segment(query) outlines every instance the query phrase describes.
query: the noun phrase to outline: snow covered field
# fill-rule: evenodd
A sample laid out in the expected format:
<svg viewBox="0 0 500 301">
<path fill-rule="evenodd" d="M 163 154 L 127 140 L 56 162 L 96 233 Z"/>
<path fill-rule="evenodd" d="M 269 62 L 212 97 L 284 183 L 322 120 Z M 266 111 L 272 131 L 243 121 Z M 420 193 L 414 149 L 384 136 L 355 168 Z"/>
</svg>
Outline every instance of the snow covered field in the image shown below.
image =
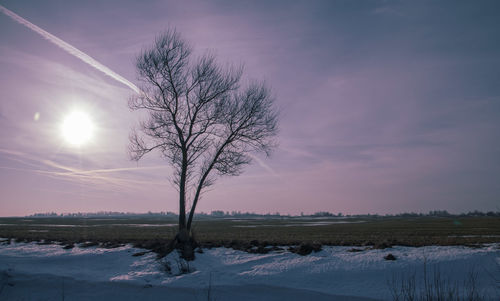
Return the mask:
<svg viewBox="0 0 500 301">
<path fill-rule="evenodd" d="M 67 251 L 58 245 L 38 245 L 34 243 L 0 244 L 0 300 L 306 300 L 391 300 L 390 281 L 416 273 L 419 280 L 425 265 L 428 270 L 439 271 L 442 277 L 462 284 L 471 270 L 476 272 L 479 289 L 492 300 L 499 300 L 500 262 L 500 244 L 494 244 L 481 248 L 428 246 L 419 248 L 399 246 L 382 250 L 367 250 L 359 252 L 347 252 L 352 247 L 324 247 L 322 251 L 303 256 L 287 252 L 263 254 L 251 254 L 224 248 L 207 249 L 188 265 L 192 272 L 188 274 L 179 274 L 179 267 L 188 268 L 174 252 L 160 261 L 156 260 L 156 254 L 148 253 L 142 256 L 131 256 L 135 253 L 145 251 L 128 246 L 113 249 L 76 247 Z M 390 252 L 398 259 L 390 262 L 382 258 Z"/>
</svg>

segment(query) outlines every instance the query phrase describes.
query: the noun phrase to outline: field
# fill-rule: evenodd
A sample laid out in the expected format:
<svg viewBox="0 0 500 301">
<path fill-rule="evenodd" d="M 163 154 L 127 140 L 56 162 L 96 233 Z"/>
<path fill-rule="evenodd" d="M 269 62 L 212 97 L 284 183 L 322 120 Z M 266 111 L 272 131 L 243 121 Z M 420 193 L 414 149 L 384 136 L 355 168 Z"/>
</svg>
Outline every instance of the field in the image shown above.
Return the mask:
<svg viewBox="0 0 500 301">
<path fill-rule="evenodd" d="M 500 292 L 500 217 L 439 218 L 435 217 L 401 218 L 390 217 L 324 218 L 262 218 L 258 219 L 200 218 L 196 221 L 195 230 L 197 239 L 205 248 L 199 250 L 194 261 L 188 263 L 180 258 L 178 252 L 163 253 L 161 249 L 172 239 L 176 230 L 176 221 L 172 218 L 153 216 L 147 217 L 73 218 L 0 218 L 0 299 L 13 300 L 193 300 L 305 300 L 397 300 L 400 296 L 422 296 L 430 291 L 435 296 L 451 293 L 461 300 L 499 300 Z M 285 251 L 284 245 L 296 245 L 309 242 L 312 247 L 322 244 L 322 249 L 304 256 Z"/>
<path fill-rule="evenodd" d="M 348 246 L 377 245 L 381 244 L 411 246 L 438 245 L 470 245 L 500 242 L 500 217 L 418 217 L 412 218 L 390 217 L 344 218 L 337 217 L 319 218 L 290 217 L 292 218 L 260 218 L 246 219 L 224 218 L 200 218 L 194 222 L 194 233 L 197 241 L 204 246 L 228 246 L 241 243 L 246 244 L 257 241 L 265 245 L 297 245 L 301 243 L 318 243 L 324 245 L 343 245 Z M 176 230 L 176 219 L 160 216 L 142 217 L 115 217 L 93 218 L 60 217 L 50 218 L 0 218 L 0 237 L 16 239 L 18 241 L 54 241 L 71 243 L 88 242 L 113 243 L 142 243 L 150 241 L 167 241 L 173 238 Z"/>
</svg>

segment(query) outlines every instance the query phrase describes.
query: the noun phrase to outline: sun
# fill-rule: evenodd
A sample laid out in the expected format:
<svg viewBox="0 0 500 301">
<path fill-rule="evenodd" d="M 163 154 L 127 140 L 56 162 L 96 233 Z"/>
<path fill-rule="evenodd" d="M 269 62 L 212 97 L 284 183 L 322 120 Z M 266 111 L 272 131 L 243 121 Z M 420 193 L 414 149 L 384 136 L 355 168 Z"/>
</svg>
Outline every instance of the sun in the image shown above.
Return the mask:
<svg viewBox="0 0 500 301">
<path fill-rule="evenodd" d="M 94 130 L 94 126 L 92 121 L 90 117 L 85 112 L 79 111 L 74 111 L 67 115 L 64 119 L 61 125 L 61 132 L 64 139 L 67 143 L 73 146 L 80 146 L 90 141 L 93 135 Z"/>
</svg>

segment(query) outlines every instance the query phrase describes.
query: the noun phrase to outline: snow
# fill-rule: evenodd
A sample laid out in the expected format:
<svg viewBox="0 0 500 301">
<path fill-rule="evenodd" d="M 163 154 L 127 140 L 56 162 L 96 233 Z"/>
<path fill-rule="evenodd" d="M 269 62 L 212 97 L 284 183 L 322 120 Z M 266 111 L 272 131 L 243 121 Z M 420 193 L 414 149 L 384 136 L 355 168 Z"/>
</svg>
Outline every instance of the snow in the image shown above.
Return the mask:
<svg viewBox="0 0 500 301">
<path fill-rule="evenodd" d="M 90 300 L 158 300 L 208 300 L 208 295 L 215 300 L 303 300 L 307 298 L 318 300 L 390 300 L 391 296 L 388 284 L 392 279 L 413 273 L 422 273 L 424 265 L 429 269 L 437 269 L 450 280 L 463 281 L 470 270 L 475 270 L 478 276 L 477 282 L 482 292 L 493 300 L 498 300 L 498 280 L 500 276 L 500 244 L 491 244 L 482 248 L 429 246 L 419 248 L 398 246 L 382 250 L 366 250 L 359 252 L 348 252 L 353 247 L 324 247 L 322 251 L 303 256 L 287 252 L 273 252 L 266 254 L 252 254 L 225 248 L 205 249 L 203 254 L 196 254 L 196 261 L 188 263 L 191 274 L 180 274 L 179 269 L 188 267 L 174 252 L 159 261 L 153 252 L 137 257 L 132 254 L 146 251 L 128 246 L 111 249 L 93 247 L 65 250 L 59 245 L 39 245 L 35 243 L 0 244 L 0 300 Z M 392 262 L 382 258 L 390 252 L 398 259 Z M 170 272 L 165 271 L 170 266 Z"/>
<path fill-rule="evenodd" d="M 267 227 L 292 227 L 313 226 L 319 226 L 337 224 L 343 224 L 362 223 L 366 221 L 322 221 L 320 222 L 299 222 L 288 224 L 272 224 L 274 225 L 269 224 L 247 225 L 233 225 L 232 227 L 246 228 Z"/>
</svg>

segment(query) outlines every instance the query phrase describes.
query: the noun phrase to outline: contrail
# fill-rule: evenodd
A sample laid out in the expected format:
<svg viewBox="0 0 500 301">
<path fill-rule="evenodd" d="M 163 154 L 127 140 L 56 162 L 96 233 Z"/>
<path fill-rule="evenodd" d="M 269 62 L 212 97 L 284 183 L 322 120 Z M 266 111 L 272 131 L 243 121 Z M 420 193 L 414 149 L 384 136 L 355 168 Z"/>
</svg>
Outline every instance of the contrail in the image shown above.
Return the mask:
<svg viewBox="0 0 500 301">
<path fill-rule="evenodd" d="M 257 162 L 258 164 L 259 165 L 267 171 L 272 175 L 274 176 L 278 176 L 278 175 L 270 166 L 265 163 L 260 159 L 256 156 L 252 154 L 248 154 L 248 156 Z"/>
<path fill-rule="evenodd" d="M 117 81 L 122 83 L 126 85 L 137 93 L 139 94 L 141 92 L 139 88 L 131 82 L 102 64 L 90 56 L 81 51 L 75 47 L 55 36 L 44 30 L 18 15 L 1 5 L 0 6 L 0 11 L 17 22 L 27 27 L 40 35 L 47 40 L 51 42 L 65 51 L 74 56 Z"/>
</svg>

